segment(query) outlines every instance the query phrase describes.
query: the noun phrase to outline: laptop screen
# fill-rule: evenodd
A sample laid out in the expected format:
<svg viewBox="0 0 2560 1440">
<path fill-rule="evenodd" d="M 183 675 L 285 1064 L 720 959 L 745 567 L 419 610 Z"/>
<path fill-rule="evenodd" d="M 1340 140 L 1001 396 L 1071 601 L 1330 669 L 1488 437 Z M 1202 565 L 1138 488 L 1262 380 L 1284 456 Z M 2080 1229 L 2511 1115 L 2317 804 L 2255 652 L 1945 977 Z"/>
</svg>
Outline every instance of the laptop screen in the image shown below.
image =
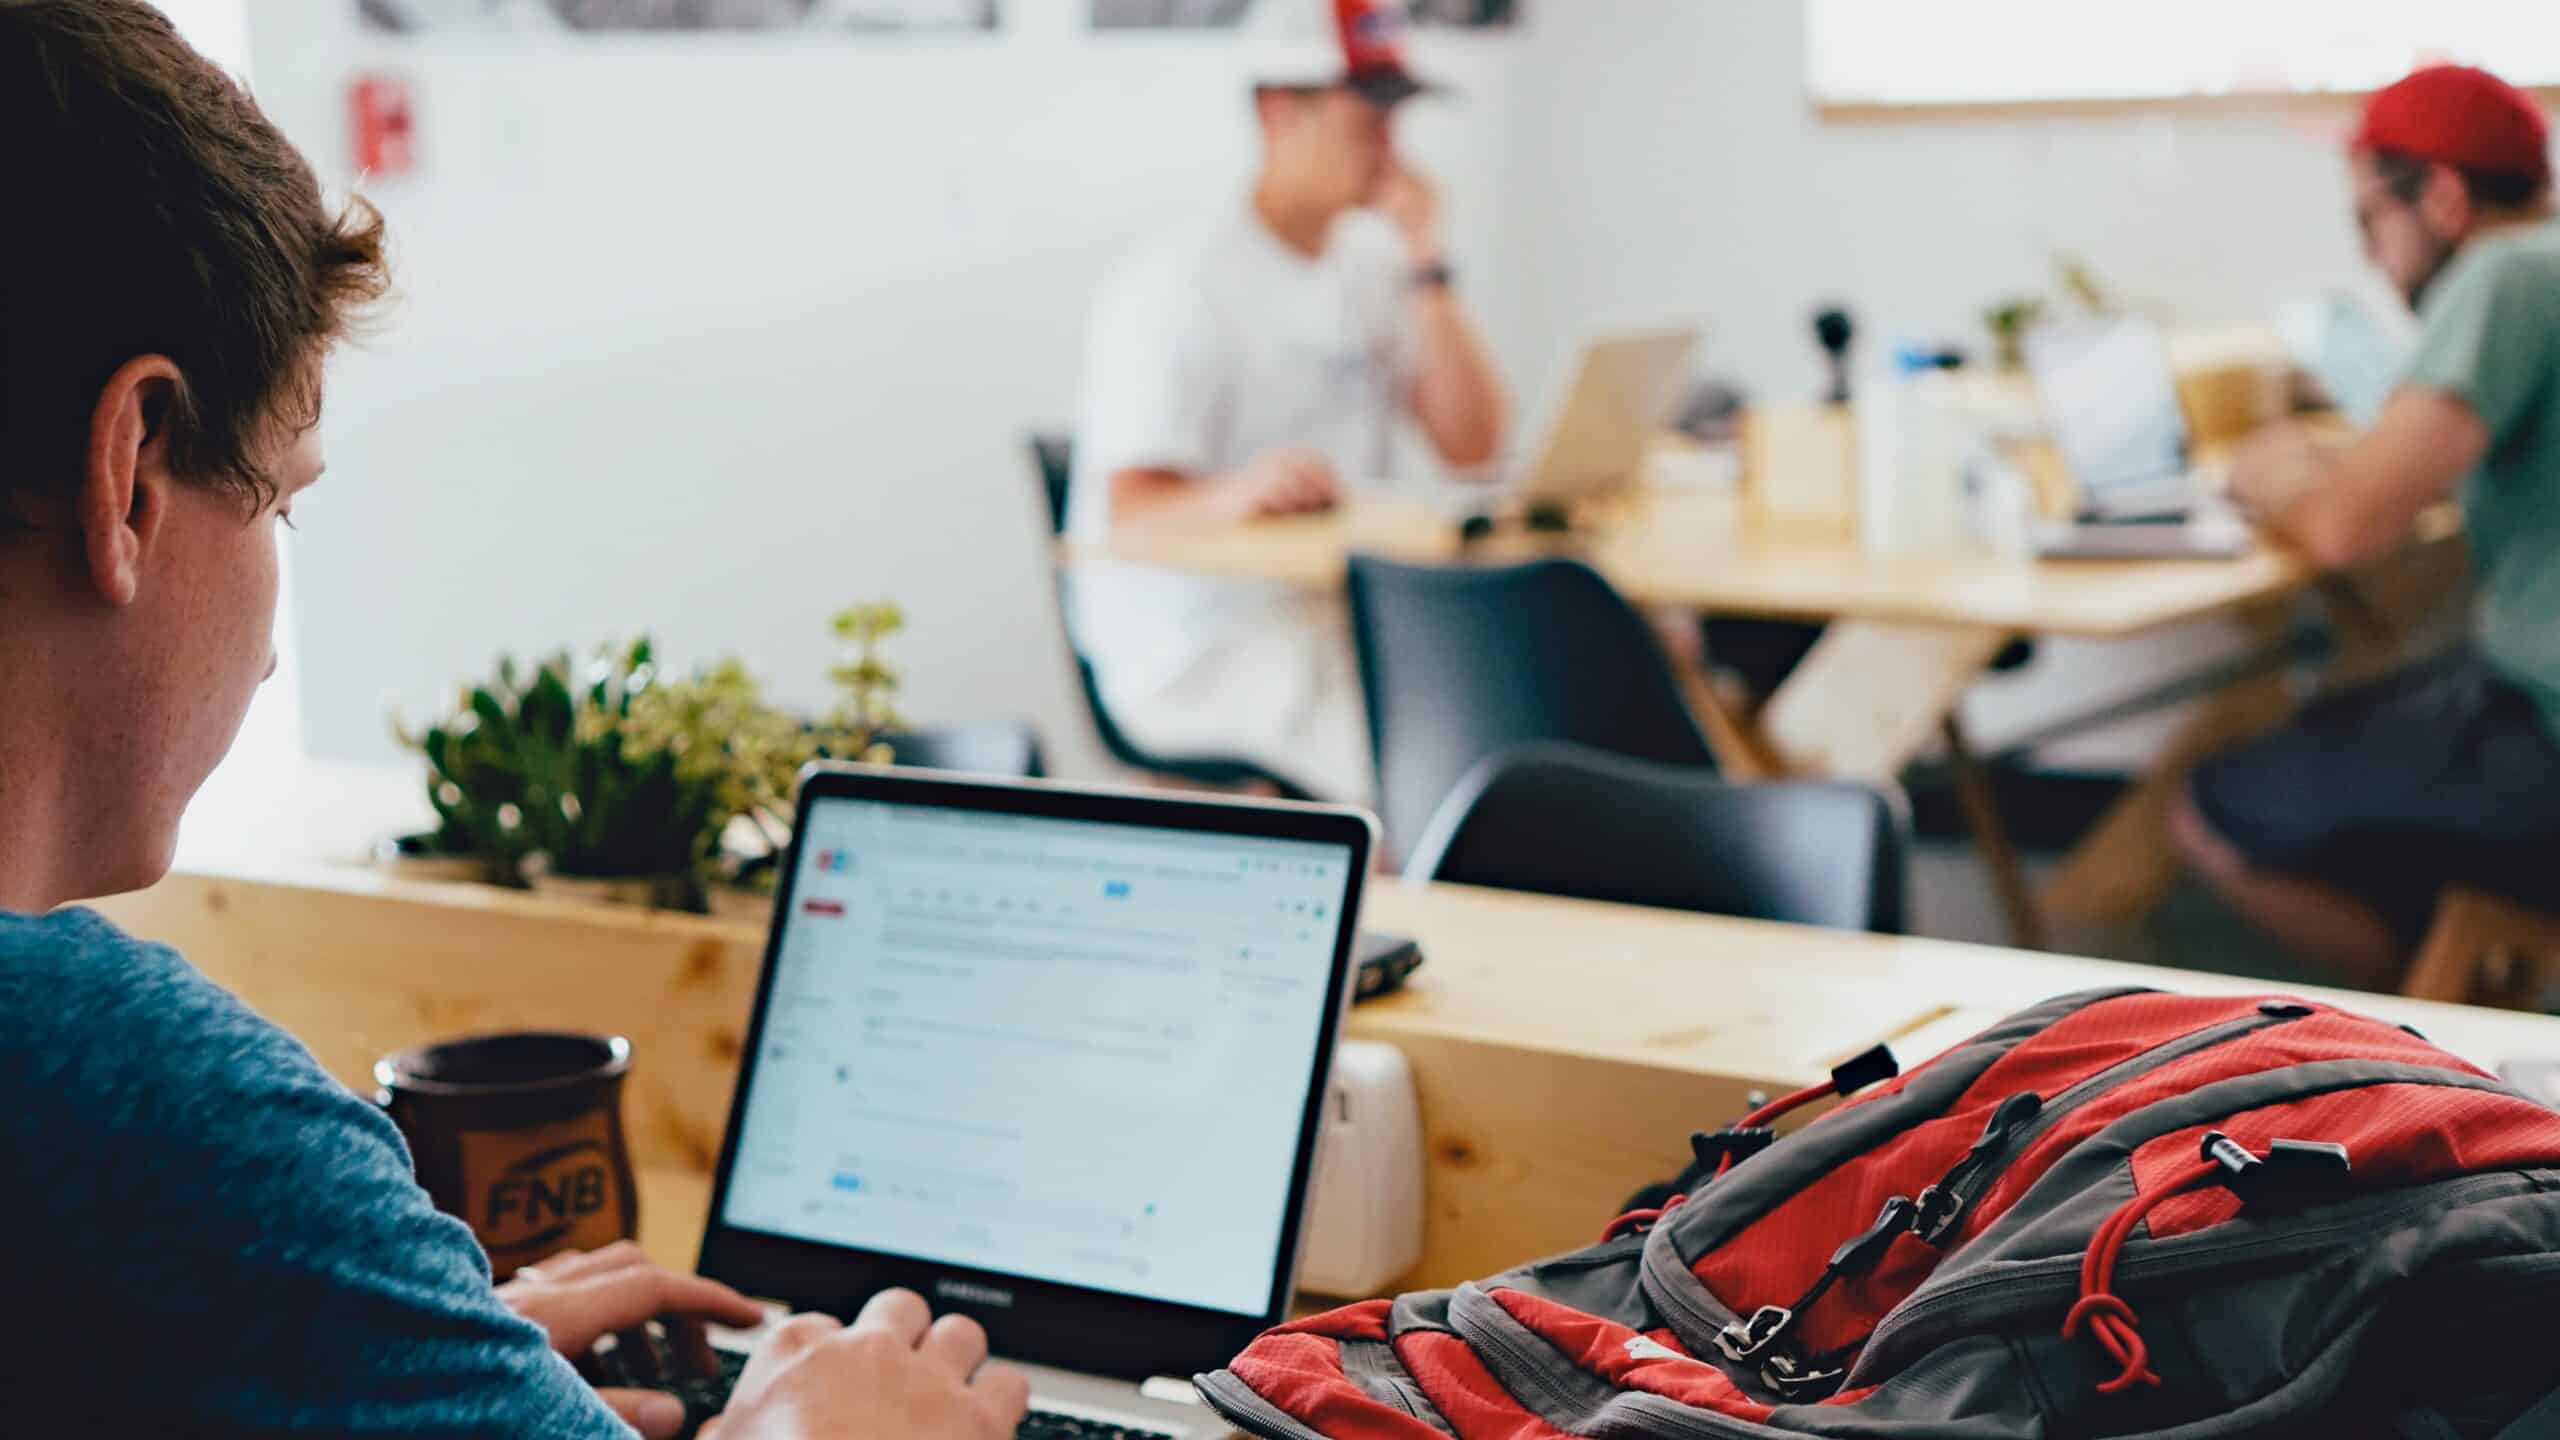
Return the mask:
<svg viewBox="0 0 2560 1440">
<path fill-rule="evenodd" d="M 1315 1055 L 1332 1019 L 1326 1007 L 1355 857 L 1341 845 L 824 797 L 809 807 L 758 1051 L 750 1057 L 722 1220 L 740 1229 L 1251 1316 L 1270 1305 Z"/>
<path fill-rule="evenodd" d="M 2178 477 L 2185 470 L 2188 435 L 2167 344 L 2156 326 L 2136 318 L 2041 326 L 2028 335 L 2027 360 L 2055 447 L 2086 500 L 2101 505 L 2110 491 L 2155 485 Z"/>
</svg>

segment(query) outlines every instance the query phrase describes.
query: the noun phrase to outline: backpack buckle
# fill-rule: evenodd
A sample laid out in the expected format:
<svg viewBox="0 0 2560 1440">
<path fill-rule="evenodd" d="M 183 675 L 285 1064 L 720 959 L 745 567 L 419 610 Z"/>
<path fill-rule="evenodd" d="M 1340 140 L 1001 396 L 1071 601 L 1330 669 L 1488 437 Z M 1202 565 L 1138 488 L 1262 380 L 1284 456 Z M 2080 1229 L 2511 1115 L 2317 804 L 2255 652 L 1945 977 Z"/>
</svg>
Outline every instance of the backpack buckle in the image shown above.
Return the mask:
<svg viewBox="0 0 2560 1440">
<path fill-rule="evenodd" d="M 1846 1377 L 1846 1366 L 1810 1368 L 1787 1352 L 1781 1351 L 1771 1355 L 1761 1364 L 1760 1377 L 1765 1387 L 1791 1403 L 1834 1393 Z"/>
<path fill-rule="evenodd" d="M 1762 1305 L 1750 1316 L 1724 1327 L 1716 1336 L 1716 1345 L 1729 1358 L 1736 1361 L 1750 1361 L 1767 1352 L 1792 1324 L 1796 1313 L 1786 1306 Z"/>
<path fill-rule="evenodd" d="M 1694 1134 L 1691 1140 L 1696 1171 L 1709 1177 L 1751 1158 L 1769 1147 L 1776 1138 L 1774 1128 L 1768 1126 L 1736 1127 Z"/>
<path fill-rule="evenodd" d="M 2351 1156 L 2343 1144 L 2287 1139 L 2272 1140 L 2265 1155 L 2255 1154 L 2220 1130 L 2207 1132 L 2200 1144 L 2201 1159 L 2221 1168 L 2218 1182 L 2238 1196 L 2243 1205 L 2297 1203 L 2352 1172 Z"/>
</svg>

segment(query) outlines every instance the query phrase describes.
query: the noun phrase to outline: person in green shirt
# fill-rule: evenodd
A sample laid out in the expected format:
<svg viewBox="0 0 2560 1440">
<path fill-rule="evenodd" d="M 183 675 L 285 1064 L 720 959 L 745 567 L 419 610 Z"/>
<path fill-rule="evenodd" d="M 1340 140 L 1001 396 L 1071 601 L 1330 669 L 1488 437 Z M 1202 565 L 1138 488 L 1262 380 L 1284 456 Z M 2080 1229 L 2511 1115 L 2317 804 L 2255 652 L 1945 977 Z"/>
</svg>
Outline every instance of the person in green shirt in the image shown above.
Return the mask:
<svg viewBox="0 0 2560 1440">
<path fill-rule="evenodd" d="M 2417 309 L 2423 333 L 2404 380 L 2367 434 L 2342 445 L 2288 422 L 2255 435 L 2234 458 L 2232 494 L 2272 538 L 2332 571 L 2372 562 L 2403 545 L 2426 510 L 2459 499 L 2476 572 L 2477 608 L 2467 640 L 2435 658 L 2313 706 L 2286 728 L 2198 768 L 2171 825 L 2189 865 L 2257 926 L 2351 985 L 2393 986 L 2448 884 L 2479 887 L 2548 906 L 2560 897 L 2560 589 L 2560 223 L 2554 223 L 2548 124 L 2531 98 L 2480 69 L 2438 65 L 2420 70 L 2371 98 L 2350 151 L 2356 214 L 2367 254 Z"/>
</svg>

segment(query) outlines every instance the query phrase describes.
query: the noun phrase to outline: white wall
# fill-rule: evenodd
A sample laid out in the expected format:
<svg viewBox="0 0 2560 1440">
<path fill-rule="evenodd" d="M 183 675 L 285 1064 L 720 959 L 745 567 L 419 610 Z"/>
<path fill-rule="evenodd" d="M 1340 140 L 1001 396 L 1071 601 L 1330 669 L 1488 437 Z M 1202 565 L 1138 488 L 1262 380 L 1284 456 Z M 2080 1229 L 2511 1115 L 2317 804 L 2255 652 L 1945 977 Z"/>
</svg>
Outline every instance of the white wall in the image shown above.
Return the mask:
<svg viewBox="0 0 2560 1440">
<path fill-rule="evenodd" d="M 2185 323 L 2265 321 L 2282 300 L 2368 280 L 2358 257 L 2339 145 L 2341 121 L 2158 113 L 2103 118 L 1822 123 L 1805 100 L 1802 14 L 1793 0 L 1548 0 L 1532 10 L 1537 72 L 1529 163 L 1540 206 L 1530 241 L 1545 304 L 1531 345 L 1550 345 L 1576 325 L 1664 314 L 1701 315 L 1709 328 L 1708 365 L 1763 396 L 1812 399 L 1823 375 L 1808 318 L 1821 301 L 1845 301 L 1869 336 L 1945 337 L 1980 346 L 1979 312 L 1998 297 L 2052 288 L 2054 254 L 2079 255 L 2124 295 Z M 1973 727 L 1992 745 L 2043 717 L 2137 691 L 2233 641 L 2223 626 L 2207 625 L 2103 647 L 2047 643 L 2033 672 L 1980 686 L 1968 704 Z M 2055 753 L 2087 764 L 2138 760 L 2168 721 L 2159 720 Z"/>
<path fill-rule="evenodd" d="M 380 335 L 341 359 L 327 401 L 330 478 L 304 507 L 295 557 L 307 734 L 324 758 L 388 757 L 387 709 L 433 706 L 501 649 L 525 651 L 646 628 L 679 660 L 734 647 L 790 702 L 822 703 L 832 608 L 876 595 L 904 603 L 913 627 L 897 644 L 913 719 L 1023 717 L 1039 722 L 1065 770 L 1095 767 L 1060 643 L 1024 437 L 1071 419 L 1086 304 L 1108 264 L 1155 226 L 1241 193 L 1251 145 L 1242 53 L 1219 38 L 1088 35 L 1069 0 L 1015 0 L 1005 33 L 811 42 L 736 38 L 405 42 L 358 31 L 349 4 L 267 0 L 253 14 L 262 100 L 329 176 L 346 179 L 345 85 L 363 67 L 405 78 L 418 120 L 418 172 L 368 187 L 391 221 L 402 294 Z M 1413 117 L 1411 148 L 1451 189 L 1457 250 L 1487 300 L 1486 323 L 1507 355 L 1522 352 L 1532 313 L 1509 278 L 1525 269 L 1512 46 L 1477 36 L 1433 34 L 1422 50 L 1467 96 Z"/>
<path fill-rule="evenodd" d="M 828 610 L 876 594 L 903 601 L 915 627 L 899 646 L 917 719 L 1019 715 L 1039 722 L 1070 772 L 1094 762 L 1060 651 L 1022 435 L 1071 416 L 1084 304 L 1107 264 L 1155 224 L 1238 189 L 1249 146 L 1240 50 L 1227 39 L 1083 34 L 1079 0 L 1015 0 L 1003 34 L 814 43 L 738 39 L 404 42 L 364 34 L 337 0 L 260 0 L 252 42 L 263 99 L 330 176 L 346 178 L 345 84 L 368 65 L 405 77 L 420 121 L 420 171 L 372 187 L 392 222 L 404 294 L 381 336 L 340 364 L 327 408 L 333 463 L 295 554 L 307 734 L 326 758 L 388 757 L 386 710 L 429 707 L 493 656 L 648 628 L 680 659 L 736 647 L 793 702 L 821 701 Z M 1822 125 L 1803 102 L 1801 18 L 1792 0 L 1542 0 L 1512 34 L 1424 34 L 1421 56 L 1465 94 L 1411 111 L 1410 145 L 1447 183 L 1468 285 L 1517 390 L 1534 390 L 1559 343 L 1586 324 L 1697 315 L 1710 325 L 1709 363 L 1767 396 L 1811 395 L 1819 372 L 1806 318 L 1818 300 L 1849 302 L 1868 332 L 1972 337 L 1984 301 L 2049 283 L 2054 252 L 2078 253 L 2129 294 L 2191 321 L 2256 318 L 2280 299 L 2360 277 L 2332 133 L 2276 120 L 2196 117 Z M 2126 689 L 2221 638 L 2208 627 L 2113 649 L 2051 645 L 2036 673 L 1981 690 L 1973 717 L 1991 743 L 2046 712 Z M 2136 758 L 2156 726 L 2083 752 L 2098 761 Z"/>
<path fill-rule="evenodd" d="M 1531 238 L 1553 325 L 1582 316 L 1700 310 L 1710 319 L 1712 360 L 1766 393 L 1812 397 L 1820 374 L 1808 318 L 1819 300 L 1847 301 L 1871 335 L 1895 333 L 1979 342 L 1982 306 L 2025 289 L 2051 290 L 2053 254 L 2080 255 L 2127 296 L 2197 322 L 2260 321 L 2284 298 L 2362 280 L 2339 141 L 2344 121 L 2155 111 L 2085 119 L 1822 122 L 1805 101 L 1802 15 L 1789 0 L 1553 0 L 1533 12 L 1538 77 L 1530 154 L 1542 217 Z"/>
</svg>

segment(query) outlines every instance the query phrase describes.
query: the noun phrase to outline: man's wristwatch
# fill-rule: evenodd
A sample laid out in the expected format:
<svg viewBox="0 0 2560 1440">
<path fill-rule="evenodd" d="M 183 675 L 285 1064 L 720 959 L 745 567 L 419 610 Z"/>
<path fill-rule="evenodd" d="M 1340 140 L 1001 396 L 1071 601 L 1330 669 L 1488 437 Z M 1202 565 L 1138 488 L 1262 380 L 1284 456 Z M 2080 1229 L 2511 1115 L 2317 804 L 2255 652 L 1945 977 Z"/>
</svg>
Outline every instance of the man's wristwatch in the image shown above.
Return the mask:
<svg viewBox="0 0 2560 1440">
<path fill-rule="evenodd" d="M 1454 270 L 1445 260 L 1414 266 L 1408 277 L 1408 286 L 1415 291 L 1442 291 L 1450 289 L 1454 282 Z"/>
</svg>

